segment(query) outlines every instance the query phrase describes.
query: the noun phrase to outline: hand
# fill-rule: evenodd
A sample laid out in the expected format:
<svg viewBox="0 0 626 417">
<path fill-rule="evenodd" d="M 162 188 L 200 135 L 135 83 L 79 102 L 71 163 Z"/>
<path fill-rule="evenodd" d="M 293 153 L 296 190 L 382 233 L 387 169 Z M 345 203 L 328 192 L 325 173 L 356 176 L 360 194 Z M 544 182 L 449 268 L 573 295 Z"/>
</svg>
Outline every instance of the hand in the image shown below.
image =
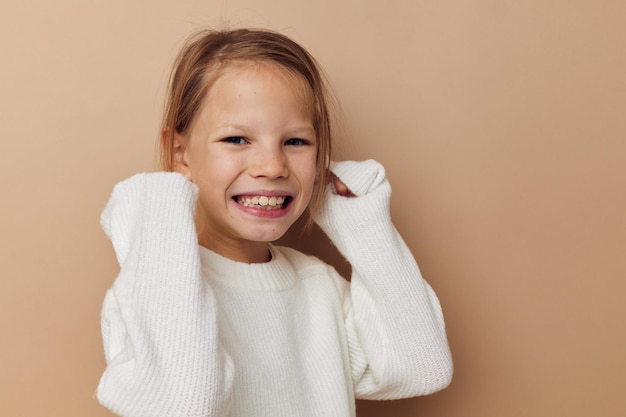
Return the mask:
<svg viewBox="0 0 626 417">
<path fill-rule="evenodd" d="M 357 197 L 335 174 L 329 171 L 329 175 L 328 176 L 329 180 L 328 181 L 332 183 L 335 190 L 336 194 L 346 197 Z"/>
</svg>

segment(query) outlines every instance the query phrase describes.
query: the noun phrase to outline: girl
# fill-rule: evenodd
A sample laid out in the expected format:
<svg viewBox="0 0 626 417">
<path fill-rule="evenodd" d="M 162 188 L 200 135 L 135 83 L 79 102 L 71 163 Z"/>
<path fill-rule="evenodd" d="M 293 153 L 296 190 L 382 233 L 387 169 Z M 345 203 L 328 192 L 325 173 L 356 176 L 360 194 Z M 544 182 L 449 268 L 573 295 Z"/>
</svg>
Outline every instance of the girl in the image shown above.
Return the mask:
<svg viewBox="0 0 626 417">
<path fill-rule="evenodd" d="M 440 305 L 434 293 L 421 276 L 412 255 L 392 225 L 389 212 L 390 186 L 380 165 L 374 161 L 329 164 L 331 133 L 325 88 L 315 61 L 304 49 L 283 35 L 263 30 L 202 31 L 186 44 L 175 63 L 162 130 L 161 149 L 166 172 L 135 175 L 116 186 L 102 216 L 102 226 L 112 242 L 122 270 L 104 301 L 102 327 L 107 367 L 97 390 L 99 402 L 124 417 L 165 416 L 272 416 L 355 416 L 355 398 L 392 399 L 428 394 L 446 387 L 453 373 Z M 329 265 L 295 250 L 271 245 L 303 214 L 318 223 L 352 265 L 352 283 L 345 282 Z"/>
</svg>

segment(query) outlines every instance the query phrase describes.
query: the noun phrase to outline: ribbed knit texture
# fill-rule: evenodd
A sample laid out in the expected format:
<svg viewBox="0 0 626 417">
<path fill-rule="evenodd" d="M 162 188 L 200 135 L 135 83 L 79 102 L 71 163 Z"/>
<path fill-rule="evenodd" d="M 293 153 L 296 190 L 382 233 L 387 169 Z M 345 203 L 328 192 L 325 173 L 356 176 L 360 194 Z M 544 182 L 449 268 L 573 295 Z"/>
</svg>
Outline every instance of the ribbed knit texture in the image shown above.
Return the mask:
<svg viewBox="0 0 626 417">
<path fill-rule="evenodd" d="M 358 197 L 345 198 L 329 192 L 316 220 L 351 264 L 354 271 L 351 284 L 342 279 L 331 266 L 289 248 L 271 247 L 272 261 L 250 265 L 229 260 L 198 245 L 193 219 L 197 188 L 178 173 L 139 174 L 117 185 L 102 216 L 103 229 L 111 238 L 122 269 L 104 301 L 102 327 L 107 367 L 98 388 L 99 402 L 123 417 L 164 417 L 231 416 L 235 417 L 355 416 L 354 398 L 392 399 L 432 393 L 448 385 L 453 371 L 439 301 L 421 276 L 412 255 L 390 222 L 388 202 L 391 191 L 382 167 L 374 161 L 336 163 L 332 170 Z"/>
</svg>

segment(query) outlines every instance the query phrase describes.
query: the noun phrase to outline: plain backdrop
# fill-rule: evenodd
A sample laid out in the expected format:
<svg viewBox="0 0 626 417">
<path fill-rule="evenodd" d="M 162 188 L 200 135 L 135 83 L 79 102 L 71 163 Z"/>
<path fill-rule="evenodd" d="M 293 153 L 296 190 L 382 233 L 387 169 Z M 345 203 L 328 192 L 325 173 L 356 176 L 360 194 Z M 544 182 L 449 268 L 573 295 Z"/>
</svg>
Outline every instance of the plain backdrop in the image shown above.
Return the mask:
<svg viewBox="0 0 626 417">
<path fill-rule="evenodd" d="M 2 200 L 0 222 L 0 415 L 8 417 L 95 417 L 112 415 L 93 398 L 104 363 L 99 326 L 100 305 L 118 270 L 110 244 L 99 228 L 99 216 L 114 183 L 136 172 L 156 169 L 154 151 L 165 87 L 172 60 L 186 36 L 200 27 L 251 26 L 277 29 L 305 45 L 323 65 L 343 108 L 337 158 L 346 159 L 376 158 L 384 164 L 393 187 L 392 217 L 443 304 L 455 366 L 455 378 L 449 389 L 429 397 L 390 402 L 358 402 L 358 416 L 500 417 L 555 416 L 625 416 L 626 260 L 626 2 L 619 0 L 436 1 L 278 0 L 125 0 L 89 1 L 3 0 L 0 6 L 0 187 Z M 286 237 L 300 247 L 339 263 L 321 233 L 310 238 Z"/>
</svg>

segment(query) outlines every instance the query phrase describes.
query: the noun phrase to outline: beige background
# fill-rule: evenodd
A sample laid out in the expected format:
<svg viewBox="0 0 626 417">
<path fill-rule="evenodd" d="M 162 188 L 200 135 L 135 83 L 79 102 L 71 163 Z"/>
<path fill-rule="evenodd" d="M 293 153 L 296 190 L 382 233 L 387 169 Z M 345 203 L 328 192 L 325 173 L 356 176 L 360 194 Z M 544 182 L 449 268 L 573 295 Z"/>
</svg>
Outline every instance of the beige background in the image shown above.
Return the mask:
<svg viewBox="0 0 626 417">
<path fill-rule="evenodd" d="M 359 402 L 359 416 L 525 417 L 530 416 L 625 416 L 626 360 L 625 246 L 626 242 L 626 2 L 619 0 L 581 1 L 408 0 L 402 1 L 319 0 L 314 2 L 277 0 L 47 1 L 4 0 L 0 6 L 0 72 L 1 168 L 0 416 L 93 417 L 111 415 L 92 398 L 104 363 L 99 332 L 100 302 L 118 270 L 111 249 L 97 221 L 114 183 L 135 172 L 154 169 L 154 142 L 169 66 L 184 36 L 203 25 L 261 26 L 280 30 L 304 44 L 325 67 L 344 109 L 344 128 L 340 138 L 343 158 L 377 158 L 386 165 L 394 189 L 393 218 L 443 302 L 456 369 L 453 385 L 435 396 L 385 403 Z M 320 235 L 316 235 L 313 250 L 320 252 Z"/>
</svg>

